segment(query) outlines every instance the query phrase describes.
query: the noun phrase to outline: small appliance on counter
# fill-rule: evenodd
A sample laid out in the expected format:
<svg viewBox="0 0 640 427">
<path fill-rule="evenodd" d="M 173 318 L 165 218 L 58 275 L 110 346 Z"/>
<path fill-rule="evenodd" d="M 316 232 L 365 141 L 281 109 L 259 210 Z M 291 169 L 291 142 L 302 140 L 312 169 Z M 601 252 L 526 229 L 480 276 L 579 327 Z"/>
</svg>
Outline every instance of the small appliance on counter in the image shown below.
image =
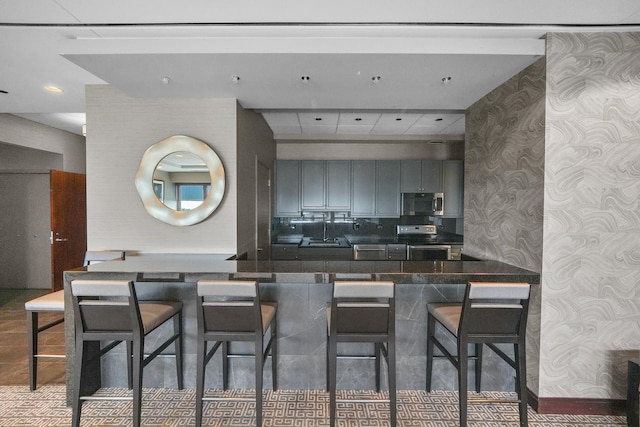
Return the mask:
<svg viewBox="0 0 640 427">
<path fill-rule="evenodd" d="M 411 261 L 422 260 L 451 260 L 451 245 L 437 244 L 437 229 L 436 225 L 430 224 L 423 224 L 421 225 L 397 225 L 396 230 L 397 238 L 398 242 L 403 242 L 407 244 L 407 259 Z"/>
</svg>

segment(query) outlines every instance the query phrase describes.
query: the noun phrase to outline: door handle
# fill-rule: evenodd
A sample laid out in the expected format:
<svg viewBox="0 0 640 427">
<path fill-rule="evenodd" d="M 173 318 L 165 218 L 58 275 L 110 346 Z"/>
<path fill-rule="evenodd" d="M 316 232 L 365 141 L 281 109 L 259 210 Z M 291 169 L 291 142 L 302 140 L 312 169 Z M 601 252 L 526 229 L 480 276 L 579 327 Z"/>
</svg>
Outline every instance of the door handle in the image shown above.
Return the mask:
<svg viewBox="0 0 640 427">
<path fill-rule="evenodd" d="M 54 241 L 57 242 L 61 242 L 68 241 L 68 239 L 67 238 L 57 237 L 54 238 L 54 232 L 52 231 L 50 231 L 50 241 L 52 245 Z M 57 233 L 56 233 L 55 232 L 56 236 L 60 235 Z"/>
</svg>

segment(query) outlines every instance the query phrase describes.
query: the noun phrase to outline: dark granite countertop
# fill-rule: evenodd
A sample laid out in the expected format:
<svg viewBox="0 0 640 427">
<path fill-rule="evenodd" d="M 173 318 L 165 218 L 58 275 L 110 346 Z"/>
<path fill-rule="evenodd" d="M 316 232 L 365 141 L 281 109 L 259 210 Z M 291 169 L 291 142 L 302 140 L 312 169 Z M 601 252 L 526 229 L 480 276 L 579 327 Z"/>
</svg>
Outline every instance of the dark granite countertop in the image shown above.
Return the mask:
<svg viewBox="0 0 640 427">
<path fill-rule="evenodd" d="M 385 244 L 406 243 L 406 240 L 404 240 L 395 236 L 375 235 L 365 235 L 345 234 L 344 236 L 350 245 L 359 244 Z M 463 236 L 450 233 L 441 233 L 432 239 L 428 239 L 420 243 L 422 244 L 463 244 Z M 299 245 L 306 239 L 310 239 L 300 234 L 283 234 L 275 236 L 272 241 L 272 244 L 290 244 Z"/>
<path fill-rule="evenodd" d="M 344 235 L 351 244 L 383 244 L 406 243 L 409 241 L 407 240 L 393 236 L 367 235 Z M 440 233 L 433 238 L 422 241 L 419 244 L 463 244 L 463 236 L 449 233 Z"/>
<path fill-rule="evenodd" d="M 539 277 L 538 273 L 495 261 L 272 261 L 244 261 L 228 260 L 230 254 L 127 254 L 126 259 L 96 264 L 65 272 L 65 281 L 90 273 L 98 273 L 101 278 L 114 277 L 135 277 L 140 274 L 170 274 L 179 275 L 184 281 L 191 282 L 206 277 L 238 279 L 252 279 L 267 283 L 329 283 L 337 279 L 392 280 L 398 283 L 427 283 L 458 284 L 473 281 L 522 281 L 539 285 Z"/>
</svg>

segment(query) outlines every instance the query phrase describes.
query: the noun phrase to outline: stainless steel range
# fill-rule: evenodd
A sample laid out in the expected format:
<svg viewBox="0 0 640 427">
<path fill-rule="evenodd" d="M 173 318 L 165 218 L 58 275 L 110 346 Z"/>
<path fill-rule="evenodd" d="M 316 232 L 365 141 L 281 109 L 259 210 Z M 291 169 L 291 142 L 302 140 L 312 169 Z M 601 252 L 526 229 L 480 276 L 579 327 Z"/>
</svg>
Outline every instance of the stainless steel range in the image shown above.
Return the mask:
<svg viewBox="0 0 640 427">
<path fill-rule="evenodd" d="M 423 224 L 421 225 L 396 225 L 397 240 L 406 242 L 407 246 L 407 259 L 412 261 L 421 260 L 451 260 L 451 245 L 437 244 L 437 227 L 432 224 Z"/>
</svg>

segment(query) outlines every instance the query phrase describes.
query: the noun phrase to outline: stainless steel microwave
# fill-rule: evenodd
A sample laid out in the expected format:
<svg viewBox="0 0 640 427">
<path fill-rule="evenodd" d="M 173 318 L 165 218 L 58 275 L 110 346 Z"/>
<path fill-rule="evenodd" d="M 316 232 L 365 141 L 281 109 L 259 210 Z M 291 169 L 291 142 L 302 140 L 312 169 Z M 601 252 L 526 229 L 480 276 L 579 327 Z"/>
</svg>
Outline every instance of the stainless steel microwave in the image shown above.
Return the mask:
<svg viewBox="0 0 640 427">
<path fill-rule="evenodd" d="M 417 216 L 434 215 L 444 215 L 444 193 L 402 193 L 402 215 L 413 215 Z"/>
</svg>

